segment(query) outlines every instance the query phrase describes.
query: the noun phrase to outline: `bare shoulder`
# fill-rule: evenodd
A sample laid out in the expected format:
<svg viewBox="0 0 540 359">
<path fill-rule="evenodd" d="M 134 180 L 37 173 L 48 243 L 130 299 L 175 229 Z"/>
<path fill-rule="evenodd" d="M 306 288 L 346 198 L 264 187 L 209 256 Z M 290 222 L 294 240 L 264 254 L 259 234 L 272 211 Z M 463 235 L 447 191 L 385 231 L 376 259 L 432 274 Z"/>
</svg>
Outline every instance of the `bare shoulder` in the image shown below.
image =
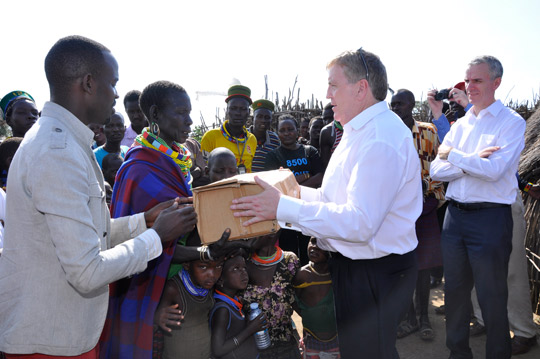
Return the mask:
<svg viewBox="0 0 540 359">
<path fill-rule="evenodd" d="M 294 285 L 299 285 L 310 281 L 311 274 L 311 270 L 310 270 L 308 265 L 302 266 L 295 276 L 293 282 Z"/>
</svg>

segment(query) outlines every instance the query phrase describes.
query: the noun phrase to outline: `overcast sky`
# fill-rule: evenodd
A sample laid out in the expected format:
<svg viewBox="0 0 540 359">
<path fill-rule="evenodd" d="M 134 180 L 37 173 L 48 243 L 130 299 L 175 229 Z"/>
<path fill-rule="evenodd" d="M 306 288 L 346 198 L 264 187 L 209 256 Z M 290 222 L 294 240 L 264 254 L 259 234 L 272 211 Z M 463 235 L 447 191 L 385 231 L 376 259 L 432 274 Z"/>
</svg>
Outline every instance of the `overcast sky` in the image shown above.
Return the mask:
<svg viewBox="0 0 540 359">
<path fill-rule="evenodd" d="M 138 1 L 92 1 L 29 0 L 2 2 L 0 9 L 0 26 L 2 30 L 0 97 L 11 90 L 24 90 L 33 95 L 40 108 L 49 96 L 43 65 L 44 59 L 51 46 L 61 37 L 74 34 L 86 36 L 102 43 L 110 49 L 119 62 L 120 80 L 117 87 L 120 97 L 116 110 L 123 112 L 122 97 L 130 89 L 142 89 L 152 81 L 167 80 L 178 83 L 185 87 L 192 100 L 194 123 L 198 124 L 201 110 L 207 123 L 213 121 L 217 106 L 225 107 L 221 96 L 197 96 L 197 92 L 224 92 L 235 79 L 250 87 L 254 99 L 264 97 L 264 76 L 268 75 L 270 92 L 278 92 L 281 98 L 287 94 L 297 76 L 301 103 L 312 96 L 326 103 L 327 62 L 344 50 L 355 50 L 362 46 L 380 56 L 387 69 L 390 86 L 394 89 L 409 88 L 418 99 L 425 98 L 427 89 L 449 87 L 462 80 L 468 62 L 477 55 L 488 54 L 498 57 L 504 68 L 503 82 L 496 96 L 502 100 L 530 101 L 540 93 L 540 27 L 539 22 L 540 0 L 375 1 L 334 0 L 214 1 Z"/>
</svg>

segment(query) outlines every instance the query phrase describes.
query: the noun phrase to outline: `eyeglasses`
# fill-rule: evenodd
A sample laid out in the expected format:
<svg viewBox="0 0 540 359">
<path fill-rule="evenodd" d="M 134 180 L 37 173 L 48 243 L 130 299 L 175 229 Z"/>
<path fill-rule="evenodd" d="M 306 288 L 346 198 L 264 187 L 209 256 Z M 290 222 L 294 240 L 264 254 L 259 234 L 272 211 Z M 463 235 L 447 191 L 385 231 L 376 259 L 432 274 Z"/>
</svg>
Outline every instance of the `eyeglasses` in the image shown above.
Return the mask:
<svg viewBox="0 0 540 359">
<path fill-rule="evenodd" d="M 368 67 L 363 54 L 362 51 L 362 47 L 357 50 L 358 54 L 359 53 L 363 63 L 366 70 L 366 77 L 365 77 L 369 84 L 369 72 Z"/>
</svg>

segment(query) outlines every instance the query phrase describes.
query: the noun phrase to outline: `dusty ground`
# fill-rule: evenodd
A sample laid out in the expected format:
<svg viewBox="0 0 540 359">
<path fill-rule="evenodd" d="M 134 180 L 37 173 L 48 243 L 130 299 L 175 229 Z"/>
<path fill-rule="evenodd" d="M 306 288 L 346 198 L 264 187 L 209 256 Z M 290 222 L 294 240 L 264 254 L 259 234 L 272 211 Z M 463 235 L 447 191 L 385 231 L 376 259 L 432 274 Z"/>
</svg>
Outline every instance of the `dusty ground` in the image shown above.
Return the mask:
<svg viewBox="0 0 540 359">
<path fill-rule="evenodd" d="M 397 348 L 401 359 L 447 359 L 449 356 L 449 351 L 446 347 L 445 342 L 445 327 L 444 316 L 435 314 L 434 308 L 443 304 L 443 292 L 440 287 L 431 291 L 431 305 L 429 309 L 430 318 L 435 334 L 435 339 L 431 342 L 426 342 L 420 339 L 417 332 L 405 338 L 397 340 Z M 480 336 L 470 338 L 470 345 L 475 358 L 485 358 L 485 346 L 486 338 L 484 334 Z M 540 345 L 535 345 L 528 353 L 516 356 L 513 358 L 528 359 L 536 359 L 540 358 Z M 296 313 L 292 316 L 301 334 L 301 320 Z M 540 338 L 540 317 L 536 316 L 535 320 L 538 325 L 537 338 Z"/>
</svg>

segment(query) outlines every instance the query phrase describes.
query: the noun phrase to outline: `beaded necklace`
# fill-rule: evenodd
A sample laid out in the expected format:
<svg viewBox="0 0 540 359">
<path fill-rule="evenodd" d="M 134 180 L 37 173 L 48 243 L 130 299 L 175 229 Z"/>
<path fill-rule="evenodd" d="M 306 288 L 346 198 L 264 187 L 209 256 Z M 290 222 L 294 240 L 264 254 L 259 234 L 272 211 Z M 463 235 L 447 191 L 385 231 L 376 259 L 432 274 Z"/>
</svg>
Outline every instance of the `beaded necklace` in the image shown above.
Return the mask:
<svg viewBox="0 0 540 359">
<path fill-rule="evenodd" d="M 145 147 L 151 148 L 160 152 L 161 152 L 171 158 L 180 168 L 182 173 L 187 180 L 191 182 L 190 168 L 192 164 L 190 151 L 180 143 L 174 142 L 170 148 L 161 138 L 150 132 L 149 128 L 144 128 L 141 134 L 136 137 L 135 141 Z"/>
<path fill-rule="evenodd" d="M 217 299 L 221 300 L 229 305 L 233 308 L 238 311 L 241 317 L 244 318 L 244 315 L 242 311 L 243 305 L 239 300 L 240 299 L 236 296 L 232 298 L 226 294 L 216 289 L 214 291 L 214 298 Z"/>
<path fill-rule="evenodd" d="M 238 145 L 239 143 L 242 144 L 246 143 L 248 136 L 245 126 L 243 128 L 243 137 L 237 138 L 239 137 L 232 136 L 227 130 L 226 126 L 229 122 L 227 119 L 221 126 L 221 132 L 224 137 L 228 140 Z"/>
<path fill-rule="evenodd" d="M 284 254 L 282 249 L 278 246 L 275 246 L 276 250 L 276 252 L 272 255 L 268 257 L 261 257 L 256 254 L 258 253 L 253 253 L 251 259 L 251 260 L 255 265 L 262 266 L 271 266 L 278 263 L 284 258 Z"/>
<path fill-rule="evenodd" d="M 183 268 L 182 269 L 178 274 L 180 278 L 186 289 L 191 295 L 199 297 L 204 297 L 208 295 L 209 291 L 209 290 L 204 288 L 195 286 L 191 280 L 191 279 L 188 272 Z"/>
</svg>

